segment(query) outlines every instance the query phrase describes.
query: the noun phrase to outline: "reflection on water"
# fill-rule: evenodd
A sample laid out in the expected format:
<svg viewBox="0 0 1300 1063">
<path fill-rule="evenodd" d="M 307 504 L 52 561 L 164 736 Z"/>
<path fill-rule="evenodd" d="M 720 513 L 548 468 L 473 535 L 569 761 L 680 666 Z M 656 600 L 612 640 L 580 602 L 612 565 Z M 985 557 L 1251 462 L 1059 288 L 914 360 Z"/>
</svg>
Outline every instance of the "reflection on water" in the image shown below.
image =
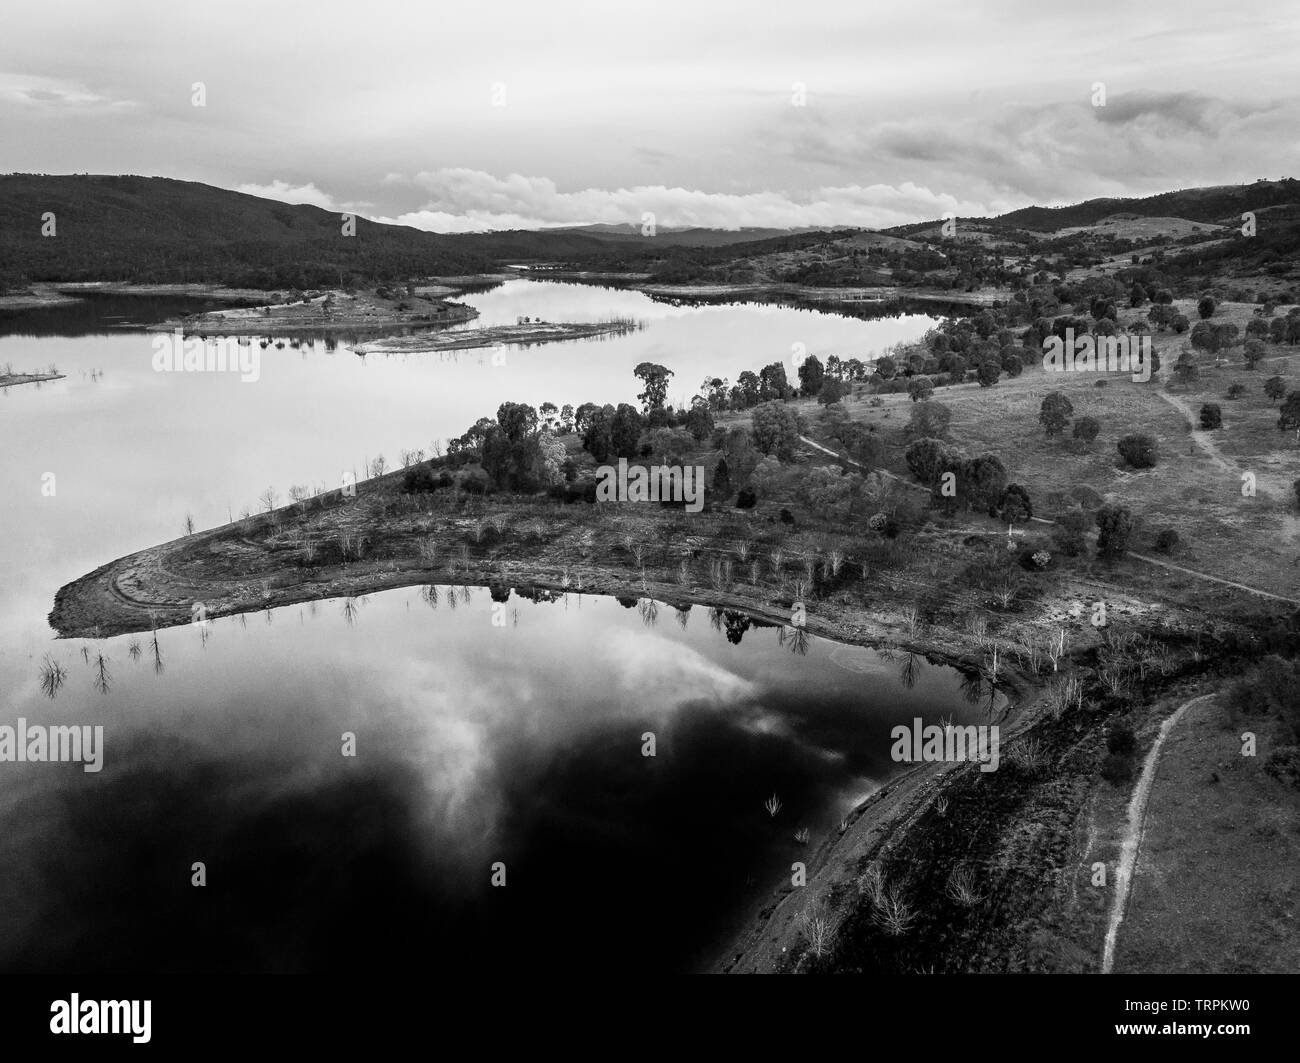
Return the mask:
<svg viewBox="0 0 1300 1063">
<path fill-rule="evenodd" d="M 913 718 L 976 718 L 956 672 L 914 661 L 904 682 L 882 655 L 810 639 L 802 629 L 771 627 L 733 611 L 675 608 L 660 602 L 496 593 L 507 623 L 494 626 L 491 591 L 435 586 L 292 606 L 120 638 L 56 642 L 46 620 L 58 587 L 118 556 L 182 535 L 189 513 L 200 528 L 224 522 L 271 486 L 338 481 L 340 471 L 456 434 L 503 401 L 635 401 L 634 365 L 648 359 L 675 369 L 674 386 L 688 397 L 706 372 L 729 375 L 786 357 L 797 341 L 811 353 L 861 356 L 924 330 L 927 318 L 852 321 L 769 306 L 691 308 L 659 305 L 635 293 L 514 281 L 470 298 L 488 325 L 527 316 L 579 321 L 619 314 L 647 321 L 646 329 L 596 345 L 569 342 L 510 353 L 504 364 L 411 355 L 360 358 L 315 343 L 264 351 L 257 383 L 215 373 L 153 373 L 151 334 L 111 329 L 81 309 L 48 311 L 0 326 L 0 361 L 21 369 L 57 363 L 68 379 L 0 393 L 0 481 L 9 549 L 0 554 L 0 721 L 104 726 L 104 769 L 85 774 L 77 764 L 0 764 L 0 970 L 313 970 L 450 962 L 461 968 L 687 969 L 703 963 L 806 850 L 793 837 L 807 827 L 815 840 L 891 771 L 889 727 Z M 507 886 L 489 886 L 492 863 L 506 864 Z M 190 886 L 194 863 L 206 864 L 207 886 Z M 775 791 L 783 810 L 773 818 L 761 806 Z M 343 756 L 344 734 L 355 735 L 356 756 Z"/>
<path fill-rule="evenodd" d="M 155 675 L 137 637 L 125 636 L 53 651 L 69 678 L 53 704 L 20 689 L 18 708 L 30 719 L 104 725 L 104 770 L 94 775 L 64 764 L 5 764 L 4 816 L 21 828 L 0 839 L 0 967 L 7 969 L 312 970 L 439 955 L 471 968 L 563 967 L 682 970 L 707 963 L 749 906 L 769 892 L 807 852 L 793 837 L 803 827 L 818 837 L 893 770 L 889 729 L 912 718 L 974 720 L 957 673 L 916 660 L 910 689 L 890 678 L 892 663 L 870 650 L 852 649 L 859 669 L 834 667 L 835 646 L 797 629 L 758 624 L 728 610 L 677 609 L 675 623 L 659 624 L 667 605 L 570 595 L 542 603 L 511 593 L 505 605 L 514 622 L 496 627 L 487 589 L 424 587 L 273 610 L 269 628 L 230 617 L 159 631 L 148 640 L 170 659 L 166 675 Z M 194 862 L 206 865 L 207 887 L 189 885 Z M 491 867 L 505 863 L 507 887 L 490 886 Z M 775 791 L 783 811 L 772 818 L 762 804 Z M 356 757 L 341 755 L 346 734 L 355 735 Z"/>
</svg>

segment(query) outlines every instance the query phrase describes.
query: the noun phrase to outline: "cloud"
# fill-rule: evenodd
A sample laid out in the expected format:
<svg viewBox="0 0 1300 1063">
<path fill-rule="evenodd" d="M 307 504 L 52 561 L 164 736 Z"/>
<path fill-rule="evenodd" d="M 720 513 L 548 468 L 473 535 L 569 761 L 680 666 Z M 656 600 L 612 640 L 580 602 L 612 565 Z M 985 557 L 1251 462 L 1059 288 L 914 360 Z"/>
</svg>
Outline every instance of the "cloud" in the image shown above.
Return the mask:
<svg viewBox="0 0 1300 1063">
<path fill-rule="evenodd" d="M 536 228 L 593 223 L 632 223 L 641 226 L 649 214 L 660 227 L 701 226 L 733 230 L 748 227 L 860 226 L 883 227 L 940 215 L 950 210 L 963 215 L 987 213 L 986 204 L 961 200 L 912 183 L 830 186 L 797 193 L 776 190 L 735 193 L 652 185 L 612 189 L 588 188 L 565 193 L 549 178 L 511 174 L 503 178 L 478 170 L 449 168 L 418 173 L 408 182 L 424 190 L 430 198 L 420 209 L 382 220 L 439 232 L 459 232 L 519 228 Z"/>
<path fill-rule="evenodd" d="M 236 191 L 247 194 L 292 204 L 309 204 L 333 211 L 345 209 L 332 196 L 316 187 L 314 183 L 295 186 L 278 179 L 268 184 L 246 183 L 237 186 Z"/>
<path fill-rule="evenodd" d="M 894 183 L 919 170 L 926 175 L 926 184 L 966 201 L 986 204 L 1000 211 L 1034 203 L 1050 205 L 1109 195 L 1146 195 L 1175 188 L 1251 180 L 1295 171 L 1300 155 L 1291 133 L 1300 121 L 1300 102 L 1293 98 L 1258 102 L 1232 100 L 1193 93 L 1111 92 L 1104 106 L 1093 107 L 1086 98 L 1037 104 L 980 105 L 961 110 L 952 109 L 856 128 L 835 112 L 812 116 L 800 128 L 772 130 L 769 144 L 786 139 L 788 150 L 816 165 L 840 171 L 866 169 Z"/>
<path fill-rule="evenodd" d="M 37 108 L 58 108 L 65 111 L 119 109 L 137 107 L 135 101 L 108 96 L 90 89 L 82 83 L 66 79 L 12 74 L 0 72 L 0 100 Z"/>
</svg>

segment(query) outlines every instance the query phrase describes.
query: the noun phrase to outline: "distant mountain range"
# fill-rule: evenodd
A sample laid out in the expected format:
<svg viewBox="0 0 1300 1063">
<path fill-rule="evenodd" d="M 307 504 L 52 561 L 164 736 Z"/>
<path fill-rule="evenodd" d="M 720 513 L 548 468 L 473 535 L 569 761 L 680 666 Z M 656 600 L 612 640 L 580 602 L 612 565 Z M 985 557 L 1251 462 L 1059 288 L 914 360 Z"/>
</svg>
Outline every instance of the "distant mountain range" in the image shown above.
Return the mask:
<svg viewBox="0 0 1300 1063">
<path fill-rule="evenodd" d="M 642 236 L 640 224 L 603 224 L 486 233 L 438 234 L 356 218 L 355 236 L 343 236 L 340 214 L 313 206 L 288 204 L 198 183 L 159 177 L 13 174 L 0 176 L 0 287 L 59 280 L 204 281 L 255 287 L 309 287 L 489 271 L 514 262 L 559 262 L 587 269 L 645 270 L 658 261 L 704 254 L 708 261 L 783 253 L 832 241 L 844 246 L 886 245 L 936 228 L 938 219 L 875 232 L 849 227 L 827 232 L 813 229 L 658 227 L 653 238 Z M 1188 189 L 1137 199 L 1097 199 L 1066 207 L 1028 207 L 990 219 L 969 219 L 985 230 L 1052 232 L 1091 225 L 1116 215 L 1175 218 L 1237 226 L 1244 211 L 1274 211 L 1288 217 L 1300 209 L 1300 181 L 1285 179 L 1244 185 Z M 53 235 L 42 235 L 43 222 L 53 214 Z"/>
</svg>

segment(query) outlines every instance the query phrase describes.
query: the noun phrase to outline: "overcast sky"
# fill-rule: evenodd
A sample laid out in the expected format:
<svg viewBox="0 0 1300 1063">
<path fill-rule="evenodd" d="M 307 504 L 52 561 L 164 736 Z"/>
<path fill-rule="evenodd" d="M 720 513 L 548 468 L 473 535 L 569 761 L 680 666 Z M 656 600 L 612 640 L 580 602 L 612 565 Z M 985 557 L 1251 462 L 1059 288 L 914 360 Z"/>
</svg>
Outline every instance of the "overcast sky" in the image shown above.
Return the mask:
<svg viewBox="0 0 1300 1063">
<path fill-rule="evenodd" d="M 126 173 L 173 176 L 445 231 L 633 221 L 652 211 L 659 225 L 893 225 L 943 214 L 984 215 L 1024 206 L 1289 176 L 1300 172 L 1299 5 L 1293 0 L 1244 4 L 1138 0 L 837 3 L 712 0 L 659 0 L 635 5 L 554 0 L 458 3 L 237 0 L 200 3 L 6 2 L 0 37 L 0 171 Z M 195 81 L 203 83 L 207 106 L 193 106 Z M 1096 82 L 1105 85 L 1105 106 L 1093 106 Z"/>
</svg>

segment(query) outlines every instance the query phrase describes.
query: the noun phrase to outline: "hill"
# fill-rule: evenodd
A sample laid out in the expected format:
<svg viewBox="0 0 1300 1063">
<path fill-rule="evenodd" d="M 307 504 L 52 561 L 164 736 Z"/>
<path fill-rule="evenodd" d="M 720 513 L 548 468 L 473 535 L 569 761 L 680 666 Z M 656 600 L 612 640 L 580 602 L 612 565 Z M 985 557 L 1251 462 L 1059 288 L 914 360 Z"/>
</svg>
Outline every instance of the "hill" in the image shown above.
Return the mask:
<svg viewBox="0 0 1300 1063">
<path fill-rule="evenodd" d="M 153 282 L 213 282 L 246 287 L 314 287 L 345 284 L 350 277 L 383 280 L 426 274 L 476 272 L 488 265 L 476 247 L 406 227 L 380 224 L 357 217 L 355 236 L 343 236 L 340 214 L 309 205 L 293 205 L 197 183 L 164 178 L 127 176 L 0 174 L 0 282 L 102 280 Z M 41 235 L 46 214 L 53 214 L 54 236 Z"/>
</svg>

